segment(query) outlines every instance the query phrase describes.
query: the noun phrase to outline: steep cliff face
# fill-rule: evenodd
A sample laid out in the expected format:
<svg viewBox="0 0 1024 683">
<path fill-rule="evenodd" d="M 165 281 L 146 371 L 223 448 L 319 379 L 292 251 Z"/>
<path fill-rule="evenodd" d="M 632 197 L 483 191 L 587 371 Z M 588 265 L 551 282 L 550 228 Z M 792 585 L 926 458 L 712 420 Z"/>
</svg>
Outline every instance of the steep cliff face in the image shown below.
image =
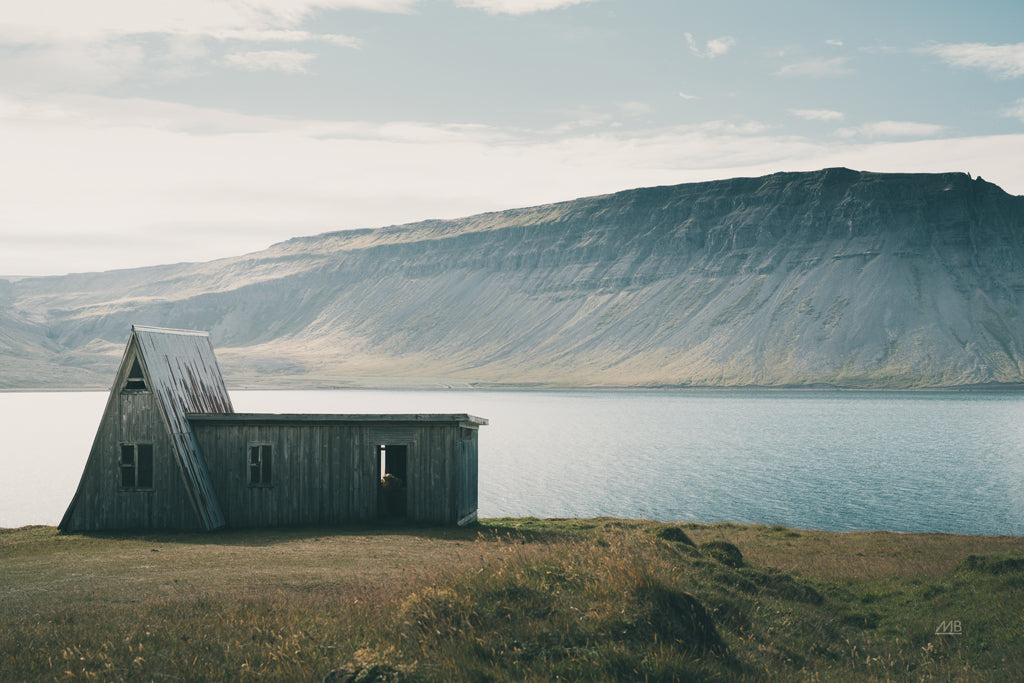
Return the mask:
<svg viewBox="0 0 1024 683">
<path fill-rule="evenodd" d="M 406 378 L 398 383 L 659 386 L 829 385 L 902 388 L 1024 382 L 1024 200 L 964 174 L 883 174 L 829 170 L 636 190 L 544 206 L 442 221 L 294 239 L 256 254 L 209 263 L 16 281 L 0 291 L 5 306 L 0 319 L 0 386 L 23 386 L 25 376 L 56 382 L 103 382 L 131 322 L 211 330 L 230 381 L 238 385 L 375 383 L 367 377 Z"/>
</svg>

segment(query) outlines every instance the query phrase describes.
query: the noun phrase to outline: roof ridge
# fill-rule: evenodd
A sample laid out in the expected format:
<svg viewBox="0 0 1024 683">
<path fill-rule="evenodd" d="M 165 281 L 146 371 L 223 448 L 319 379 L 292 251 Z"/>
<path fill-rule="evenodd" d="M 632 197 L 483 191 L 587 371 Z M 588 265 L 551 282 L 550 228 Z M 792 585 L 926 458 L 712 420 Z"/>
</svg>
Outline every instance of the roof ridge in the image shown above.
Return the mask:
<svg viewBox="0 0 1024 683">
<path fill-rule="evenodd" d="M 150 333 L 201 336 L 209 337 L 209 332 L 206 331 L 170 328 L 133 324 L 132 331 L 140 331 Z"/>
</svg>

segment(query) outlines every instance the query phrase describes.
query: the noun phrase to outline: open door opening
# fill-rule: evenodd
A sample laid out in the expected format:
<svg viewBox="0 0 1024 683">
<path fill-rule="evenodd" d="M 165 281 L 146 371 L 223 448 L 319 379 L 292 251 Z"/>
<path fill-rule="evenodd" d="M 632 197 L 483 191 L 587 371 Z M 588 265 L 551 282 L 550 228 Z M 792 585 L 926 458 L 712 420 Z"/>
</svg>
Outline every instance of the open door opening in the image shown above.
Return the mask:
<svg viewBox="0 0 1024 683">
<path fill-rule="evenodd" d="M 380 518 L 391 519 L 404 519 L 407 515 L 407 446 L 403 445 L 379 444 L 377 448 L 378 453 L 380 489 L 378 499 L 378 510 Z"/>
</svg>

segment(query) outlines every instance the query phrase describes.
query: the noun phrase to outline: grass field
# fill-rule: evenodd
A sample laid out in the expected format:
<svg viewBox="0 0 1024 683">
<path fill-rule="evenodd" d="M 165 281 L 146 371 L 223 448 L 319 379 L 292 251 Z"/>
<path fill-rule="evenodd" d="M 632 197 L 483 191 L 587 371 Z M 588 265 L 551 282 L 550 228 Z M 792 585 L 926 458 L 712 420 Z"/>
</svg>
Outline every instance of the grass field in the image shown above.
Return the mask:
<svg viewBox="0 0 1024 683">
<path fill-rule="evenodd" d="M 470 529 L 300 529 L 203 534 L 61 535 L 51 526 L 0 530 L 0 680 L 307 681 L 654 681 L 691 680 L 1024 681 L 1024 538 L 870 533 L 835 534 L 759 526 L 667 524 L 610 519 L 546 520 L 489 519 Z"/>
</svg>

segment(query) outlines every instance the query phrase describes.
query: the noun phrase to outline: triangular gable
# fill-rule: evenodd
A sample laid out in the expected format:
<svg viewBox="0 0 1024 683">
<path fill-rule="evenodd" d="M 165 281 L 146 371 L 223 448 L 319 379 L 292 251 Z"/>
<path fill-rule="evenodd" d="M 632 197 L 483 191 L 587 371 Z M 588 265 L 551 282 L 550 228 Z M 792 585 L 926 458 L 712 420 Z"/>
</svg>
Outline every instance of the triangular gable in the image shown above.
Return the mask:
<svg viewBox="0 0 1024 683">
<path fill-rule="evenodd" d="M 224 526 L 225 521 L 204 460 L 201 456 L 187 417 L 188 413 L 233 413 L 233 408 L 207 332 L 133 326 L 132 335 L 138 349 L 150 390 L 156 396 L 158 405 L 174 446 L 184 482 L 202 526 L 210 530 Z"/>
<path fill-rule="evenodd" d="M 234 413 L 233 408 L 207 332 L 133 326 L 116 376 L 123 379 L 112 387 L 105 414 L 112 410 L 123 390 L 152 392 L 171 442 L 175 459 L 192 506 L 202 528 L 212 530 L 224 526 L 225 520 L 204 460 L 201 456 L 187 417 L 187 413 Z M 60 529 L 67 529 L 85 481 L 84 476 L 60 524 Z"/>
</svg>

